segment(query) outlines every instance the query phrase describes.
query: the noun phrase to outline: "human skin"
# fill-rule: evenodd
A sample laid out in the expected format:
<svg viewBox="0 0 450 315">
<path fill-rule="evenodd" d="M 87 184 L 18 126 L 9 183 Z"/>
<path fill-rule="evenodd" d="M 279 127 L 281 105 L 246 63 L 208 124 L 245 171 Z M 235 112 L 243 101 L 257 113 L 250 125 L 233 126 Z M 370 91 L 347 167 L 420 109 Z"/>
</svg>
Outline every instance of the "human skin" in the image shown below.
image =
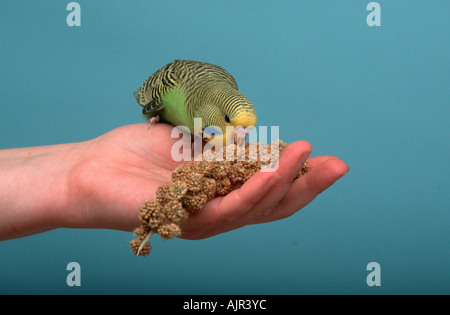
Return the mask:
<svg viewBox="0 0 450 315">
<path fill-rule="evenodd" d="M 0 240 L 22 237 L 58 228 L 98 228 L 131 231 L 139 225 L 138 213 L 140 205 L 146 200 L 155 197 L 157 187 L 171 180 L 171 172 L 183 162 L 175 162 L 171 157 L 171 146 L 179 140 L 171 138 L 172 126 L 159 123 L 149 129 L 147 123 L 122 126 L 91 140 L 81 142 L 35 147 L 0 150 Z M 286 218 L 303 208 L 322 192 L 349 171 L 348 165 L 338 158 L 331 156 L 310 157 L 313 148 L 307 141 L 297 141 L 290 144 L 281 155 L 278 168 L 272 172 L 257 172 L 240 188 L 223 197 L 216 198 L 208 202 L 202 210 L 191 215 L 181 226 L 183 233 L 180 238 L 191 239 L 203 239 L 251 224 L 265 223 Z M 307 158 L 311 170 L 302 177 L 294 180 Z"/>
</svg>

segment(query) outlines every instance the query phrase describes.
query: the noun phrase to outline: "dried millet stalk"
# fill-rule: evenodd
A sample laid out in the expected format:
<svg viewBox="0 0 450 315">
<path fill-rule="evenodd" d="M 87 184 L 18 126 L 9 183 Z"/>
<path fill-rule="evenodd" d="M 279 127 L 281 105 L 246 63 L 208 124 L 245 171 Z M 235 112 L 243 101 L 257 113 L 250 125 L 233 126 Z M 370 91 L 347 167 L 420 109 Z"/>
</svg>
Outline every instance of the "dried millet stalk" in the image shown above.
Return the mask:
<svg viewBox="0 0 450 315">
<path fill-rule="evenodd" d="M 152 235 L 157 233 L 164 239 L 168 239 L 181 236 L 182 232 L 180 228 L 179 223 L 187 219 L 190 213 L 200 210 L 207 201 L 219 196 L 223 196 L 240 187 L 254 174 L 263 167 L 273 167 L 278 162 L 278 158 L 287 146 L 280 140 L 270 145 L 256 145 L 256 150 L 251 149 L 255 143 L 246 146 L 245 150 L 240 149 L 235 145 L 228 146 L 217 152 L 207 152 L 203 154 L 202 160 L 185 163 L 176 168 L 172 173 L 172 181 L 161 186 L 157 189 L 156 198 L 145 201 L 141 207 L 139 213 L 140 226 L 133 231 L 138 236 L 129 243 L 134 254 L 141 256 L 146 256 L 150 254 L 151 248 L 149 240 Z M 308 160 L 300 172 L 297 178 L 309 172 Z M 279 156 L 277 152 L 273 148 L 279 149 Z"/>
</svg>

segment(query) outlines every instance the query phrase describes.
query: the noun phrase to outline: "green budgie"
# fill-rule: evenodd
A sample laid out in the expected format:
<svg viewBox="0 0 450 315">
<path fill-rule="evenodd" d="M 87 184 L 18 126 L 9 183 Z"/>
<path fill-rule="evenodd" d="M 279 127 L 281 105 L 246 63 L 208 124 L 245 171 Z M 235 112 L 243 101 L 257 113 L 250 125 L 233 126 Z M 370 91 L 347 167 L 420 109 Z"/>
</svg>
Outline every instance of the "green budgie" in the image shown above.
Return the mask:
<svg viewBox="0 0 450 315">
<path fill-rule="evenodd" d="M 186 126 L 194 135 L 194 118 L 202 118 L 202 137 L 207 141 L 213 140 L 214 144 L 225 145 L 229 138 L 243 133 L 247 134 L 249 129 L 256 125 L 257 118 L 254 107 L 248 98 L 238 91 L 237 83 L 231 75 L 221 67 L 208 63 L 185 60 L 174 60 L 147 78 L 142 85 L 134 94 L 135 99 L 143 108 L 143 113 L 151 124 L 160 120 L 176 126 Z M 237 130 L 232 134 L 226 134 L 226 126 L 233 126 Z"/>
</svg>

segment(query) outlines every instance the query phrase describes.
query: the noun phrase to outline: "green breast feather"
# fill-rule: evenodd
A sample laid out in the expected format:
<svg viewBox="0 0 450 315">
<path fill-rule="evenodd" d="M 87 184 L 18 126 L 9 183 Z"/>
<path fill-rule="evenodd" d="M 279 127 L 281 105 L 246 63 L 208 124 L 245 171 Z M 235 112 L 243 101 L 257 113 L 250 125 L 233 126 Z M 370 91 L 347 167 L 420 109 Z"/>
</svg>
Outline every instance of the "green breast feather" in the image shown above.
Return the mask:
<svg viewBox="0 0 450 315">
<path fill-rule="evenodd" d="M 165 107 L 161 114 L 161 118 L 165 121 L 175 126 L 179 125 L 188 126 L 193 132 L 193 122 L 192 118 L 189 118 L 185 105 L 185 92 L 183 87 L 177 87 L 170 90 L 161 96 L 162 105 Z"/>
</svg>

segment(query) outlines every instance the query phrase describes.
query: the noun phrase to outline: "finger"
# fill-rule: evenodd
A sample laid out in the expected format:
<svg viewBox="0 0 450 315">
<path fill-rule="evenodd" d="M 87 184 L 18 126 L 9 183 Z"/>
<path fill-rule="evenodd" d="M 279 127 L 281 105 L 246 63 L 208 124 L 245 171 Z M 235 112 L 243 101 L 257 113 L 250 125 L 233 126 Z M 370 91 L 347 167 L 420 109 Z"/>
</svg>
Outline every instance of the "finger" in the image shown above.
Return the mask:
<svg viewBox="0 0 450 315">
<path fill-rule="evenodd" d="M 281 179 L 281 176 L 275 172 L 258 172 L 253 176 L 239 189 L 233 191 L 220 201 L 222 202 L 217 207 L 219 222 L 233 222 L 254 206 L 267 192 L 271 187 Z"/>
<path fill-rule="evenodd" d="M 337 158 L 332 157 L 315 166 L 309 172 L 294 182 L 291 186 L 289 190 L 270 215 L 264 217 L 260 217 L 256 223 L 263 223 L 286 218 L 304 207 L 317 197 L 320 193 L 327 189 L 348 172 L 349 168 L 344 162 Z M 322 159 L 316 159 L 316 161 L 320 161 Z"/>
<path fill-rule="evenodd" d="M 305 141 L 298 141 L 288 146 L 280 157 L 278 170 L 271 172 L 257 172 L 242 188 L 231 193 L 222 199 L 218 209 L 217 220 L 214 225 L 210 225 L 210 229 L 204 232 L 204 235 L 213 235 L 227 231 L 233 230 L 252 223 L 259 218 L 275 207 L 276 204 L 281 200 L 300 170 L 306 160 L 309 156 L 312 150 L 311 145 Z M 269 188 L 266 186 L 264 190 L 257 186 L 253 187 L 255 181 L 251 181 L 258 176 L 270 173 L 276 173 L 279 179 L 276 184 Z M 243 203 L 245 194 L 247 194 L 246 187 L 250 187 L 259 190 L 259 200 L 253 199 L 252 203 Z"/>
<path fill-rule="evenodd" d="M 258 172 L 253 176 L 240 188 L 230 193 L 224 197 L 219 197 L 207 202 L 202 210 L 191 215 L 188 220 L 182 223 L 181 227 L 183 231 L 183 238 L 194 239 L 209 237 L 204 235 L 206 231 L 214 229 L 227 223 L 235 221 L 244 213 L 253 207 L 256 202 L 263 197 L 267 190 L 275 184 L 281 177 L 275 172 Z M 199 226 L 205 228 L 200 230 L 198 228 Z"/>
<path fill-rule="evenodd" d="M 323 156 L 318 156 L 309 158 L 308 161 L 309 168 L 311 169 L 315 167 L 328 160 L 333 159 L 340 159 L 334 156 L 329 156 L 325 155 Z"/>
<path fill-rule="evenodd" d="M 281 156 L 279 161 L 279 165 L 277 172 L 281 177 L 280 181 L 273 187 L 269 191 L 243 218 L 246 222 L 246 224 L 250 224 L 262 217 L 269 215 L 274 208 L 284 196 L 289 189 L 293 181 L 300 171 L 313 150 L 312 146 L 307 141 L 299 141 L 293 143 L 287 147 Z"/>
</svg>

